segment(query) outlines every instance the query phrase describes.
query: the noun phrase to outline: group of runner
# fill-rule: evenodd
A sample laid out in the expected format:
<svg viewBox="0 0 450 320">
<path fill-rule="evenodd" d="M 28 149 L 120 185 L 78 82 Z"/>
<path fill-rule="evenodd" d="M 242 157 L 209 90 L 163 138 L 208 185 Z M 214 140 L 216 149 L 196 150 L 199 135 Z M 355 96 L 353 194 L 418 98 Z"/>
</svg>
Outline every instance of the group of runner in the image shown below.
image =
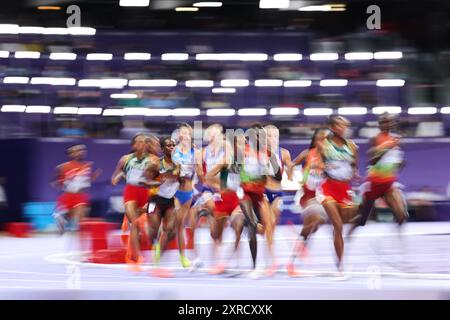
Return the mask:
<svg viewBox="0 0 450 320">
<path fill-rule="evenodd" d="M 342 116 L 331 116 L 326 127 L 315 130 L 309 147 L 292 160 L 290 152 L 279 145 L 279 131 L 276 126 L 255 124 L 246 132 L 238 130 L 226 135 L 221 124 L 213 124 L 207 128 L 203 136 L 206 146 L 195 145 L 193 129 L 185 123 L 179 125 L 174 136 L 160 138 L 139 133 L 131 141 L 132 152 L 121 157 L 111 179 L 112 186 L 124 179 L 126 183 L 123 194 L 125 213 L 122 229 L 129 233 L 126 259 L 129 264 L 137 267 L 144 261 L 140 244 L 145 240 L 153 244 L 152 274 L 161 277 L 173 277 L 168 268 L 160 267 L 160 260 L 170 240 L 177 239 L 180 263 L 185 268 L 197 268 L 203 265 L 196 245 L 189 260 L 185 246 L 185 228 L 190 227 L 194 234 L 201 220 L 207 222 L 213 242 L 213 267 L 209 269 L 209 273 L 220 274 L 231 268 L 231 263 L 239 262 L 241 236 L 246 228 L 254 275 L 257 271 L 258 238 L 265 237 L 266 263 L 263 270 L 266 275 L 273 275 L 279 268 L 274 245 L 274 233 L 283 208 L 283 191 L 281 182 L 284 177 L 292 181 L 295 167 L 303 165 L 303 175 L 296 198 L 303 214 L 303 225 L 287 266 L 288 275 L 296 276 L 295 259 L 306 255 L 309 237 L 324 223 L 332 224 L 337 271 L 343 272 L 344 238 L 343 225 L 350 222 L 349 239 L 356 227 L 365 225 L 373 209 L 375 201 L 381 197 L 392 210 L 399 225 L 405 222 L 408 214 L 404 199 L 396 181 L 398 172 L 403 165 L 403 154 L 399 146 L 400 138 L 391 132 L 397 123 L 394 116 L 384 113 L 379 119 L 380 132 L 370 143 L 367 177 L 361 187 L 359 204 L 351 185 L 361 181 L 358 172 L 358 146 L 348 138 L 350 122 Z M 70 161 L 57 167 L 57 177 L 54 181 L 65 190 L 59 199 L 55 215 L 61 233 L 68 218 L 82 219 L 88 215 L 88 199 L 86 190 L 101 172 L 92 172 L 92 164 L 85 161 L 86 149 L 85 145 L 75 145 L 68 149 Z M 224 230 L 228 224 L 236 236 L 231 254 L 220 255 Z"/>
</svg>

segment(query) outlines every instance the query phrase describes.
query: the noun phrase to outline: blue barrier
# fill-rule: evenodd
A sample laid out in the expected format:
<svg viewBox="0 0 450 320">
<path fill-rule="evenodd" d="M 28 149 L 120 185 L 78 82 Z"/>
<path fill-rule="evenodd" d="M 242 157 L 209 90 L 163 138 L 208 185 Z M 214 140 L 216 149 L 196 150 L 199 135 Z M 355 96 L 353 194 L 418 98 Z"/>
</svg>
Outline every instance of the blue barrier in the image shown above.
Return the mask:
<svg viewBox="0 0 450 320">
<path fill-rule="evenodd" d="M 52 216 L 57 202 L 31 202 L 23 204 L 23 213 L 24 217 L 32 223 L 34 230 L 39 231 L 43 231 L 54 230 L 55 226 L 54 218 Z"/>
</svg>

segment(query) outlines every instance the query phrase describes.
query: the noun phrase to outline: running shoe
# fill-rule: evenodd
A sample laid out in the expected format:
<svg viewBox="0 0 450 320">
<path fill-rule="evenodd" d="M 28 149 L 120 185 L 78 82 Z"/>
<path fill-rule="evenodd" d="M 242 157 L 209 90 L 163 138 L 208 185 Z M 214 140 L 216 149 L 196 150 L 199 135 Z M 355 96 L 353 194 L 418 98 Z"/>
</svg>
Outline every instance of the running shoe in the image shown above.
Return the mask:
<svg viewBox="0 0 450 320">
<path fill-rule="evenodd" d="M 144 261 L 143 256 L 139 256 L 137 260 L 131 259 L 127 254 L 126 258 L 126 262 L 130 271 L 134 273 L 138 273 L 142 272 L 142 270 L 141 266 L 143 262 Z"/>
<path fill-rule="evenodd" d="M 299 257 L 303 260 L 309 260 L 309 251 L 307 247 L 304 243 L 301 243 L 298 247 L 298 253 Z"/>
<path fill-rule="evenodd" d="M 225 265 L 223 264 L 217 264 L 216 266 L 212 267 L 208 273 L 213 275 L 217 275 L 222 274 L 225 272 Z"/>
<path fill-rule="evenodd" d="M 189 268 L 191 265 L 191 263 L 188 258 L 183 255 L 180 255 L 180 261 L 184 269 L 185 268 Z"/>
<path fill-rule="evenodd" d="M 293 263 L 289 263 L 287 266 L 287 274 L 291 277 L 300 277 L 302 274 L 299 272 L 295 270 L 295 267 Z"/>
<path fill-rule="evenodd" d="M 263 274 L 263 270 L 256 269 L 252 270 L 252 271 L 248 273 L 248 278 L 255 280 L 262 278 Z"/>
<path fill-rule="evenodd" d="M 197 258 L 191 262 L 191 263 L 190 271 L 193 272 L 191 271 L 195 271 L 204 265 L 203 264 L 203 263 L 201 259 L 199 258 Z"/>
<path fill-rule="evenodd" d="M 338 263 L 337 266 L 337 271 L 331 275 L 333 275 L 334 280 L 339 281 L 344 281 L 349 279 L 349 275 L 347 275 L 344 271 L 343 265 Z"/>
<path fill-rule="evenodd" d="M 155 264 L 159 264 L 161 256 L 161 248 L 159 242 L 155 245 L 154 255 L 153 257 L 153 261 Z"/>
<path fill-rule="evenodd" d="M 66 220 L 63 215 L 54 215 L 54 217 L 59 234 L 62 235 L 65 233 L 65 225 L 67 221 Z"/>
<path fill-rule="evenodd" d="M 271 277 L 275 275 L 278 270 L 278 266 L 275 262 L 273 263 L 268 267 L 267 267 L 266 271 L 266 275 L 269 277 Z"/>
</svg>

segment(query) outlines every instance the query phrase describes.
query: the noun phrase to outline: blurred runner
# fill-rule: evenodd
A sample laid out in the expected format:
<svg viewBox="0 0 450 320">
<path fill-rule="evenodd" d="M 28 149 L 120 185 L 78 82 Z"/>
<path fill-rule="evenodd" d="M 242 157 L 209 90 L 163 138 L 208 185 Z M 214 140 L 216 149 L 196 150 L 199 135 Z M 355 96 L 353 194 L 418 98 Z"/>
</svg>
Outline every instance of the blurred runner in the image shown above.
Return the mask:
<svg viewBox="0 0 450 320">
<path fill-rule="evenodd" d="M 89 195 L 87 191 L 91 184 L 101 173 L 99 169 L 92 173 L 92 169 L 93 163 L 85 160 L 87 153 L 87 147 L 81 143 L 67 148 L 67 154 L 70 160 L 56 167 L 56 177 L 52 184 L 64 191 L 58 199 L 55 211 L 53 215 L 57 223 L 60 234 L 64 233 L 66 223 L 71 219 L 78 226 L 79 221 L 88 216 L 89 206 Z"/>
</svg>

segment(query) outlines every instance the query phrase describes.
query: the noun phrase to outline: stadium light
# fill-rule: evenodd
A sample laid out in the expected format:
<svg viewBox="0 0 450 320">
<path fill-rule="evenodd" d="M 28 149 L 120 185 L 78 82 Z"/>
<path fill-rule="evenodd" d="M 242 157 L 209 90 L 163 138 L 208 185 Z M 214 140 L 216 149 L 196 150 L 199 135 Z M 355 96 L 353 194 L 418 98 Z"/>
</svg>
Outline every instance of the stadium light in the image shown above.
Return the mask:
<svg viewBox="0 0 450 320">
<path fill-rule="evenodd" d="M 209 109 L 206 111 L 206 115 L 209 116 L 214 117 L 216 116 L 221 117 L 234 116 L 236 112 L 236 110 L 229 108 L 225 108 L 221 109 Z"/>
<path fill-rule="evenodd" d="M 334 111 L 330 108 L 307 108 L 302 112 L 307 116 L 327 116 L 332 114 L 333 112 Z"/>
<path fill-rule="evenodd" d="M 274 79 L 261 79 L 255 81 L 255 86 L 260 87 L 280 87 L 283 85 L 283 81 L 282 80 Z"/>
<path fill-rule="evenodd" d="M 437 112 L 437 108 L 433 107 L 413 107 L 408 109 L 408 114 L 415 115 L 423 115 L 436 114 Z"/>
<path fill-rule="evenodd" d="M 338 108 L 338 114 L 343 115 L 363 115 L 367 114 L 367 108 L 363 107 L 341 107 L 343 108 Z"/>
<path fill-rule="evenodd" d="M 270 110 L 270 114 L 273 115 L 281 116 L 282 115 L 288 116 L 297 115 L 299 114 L 299 110 L 298 108 L 290 107 L 277 107 L 275 108 L 271 108 Z"/>
<path fill-rule="evenodd" d="M 249 86 L 249 80 L 245 79 L 228 79 L 226 80 L 222 80 L 221 82 L 221 86 L 224 87 L 245 87 Z"/>
<path fill-rule="evenodd" d="M 387 113 L 394 114 L 398 114 L 402 112 L 402 110 L 400 106 L 378 106 L 372 108 L 372 113 L 375 114 L 380 114 Z"/>
<path fill-rule="evenodd" d="M 130 80 L 129 82 L 129 86 L 132 87 L 175 87 L 177 84 L 177 80 L 165 79 L 160 79 L 148 80 L 144 79 L 146 80 Z"/>
<path fill-rule="evenodd" d="M 338 60 L 339 56 L 338 53 L 314 53 L 310 55 L 310 60 L 315 61 L 329 61 Z"/>
<path fill-rule="evenodd" d="M 267 114 L 267 110 L 263 108 L 243 108 L 238 110 L 238 115 L 241 116 L 263 116 Z"/>
<path fill-rule="evenodd" d="M 3 105 L 1 109 L 1 112 L 25 112 L 26 106 L 24 105 Z"/>
</svg>

